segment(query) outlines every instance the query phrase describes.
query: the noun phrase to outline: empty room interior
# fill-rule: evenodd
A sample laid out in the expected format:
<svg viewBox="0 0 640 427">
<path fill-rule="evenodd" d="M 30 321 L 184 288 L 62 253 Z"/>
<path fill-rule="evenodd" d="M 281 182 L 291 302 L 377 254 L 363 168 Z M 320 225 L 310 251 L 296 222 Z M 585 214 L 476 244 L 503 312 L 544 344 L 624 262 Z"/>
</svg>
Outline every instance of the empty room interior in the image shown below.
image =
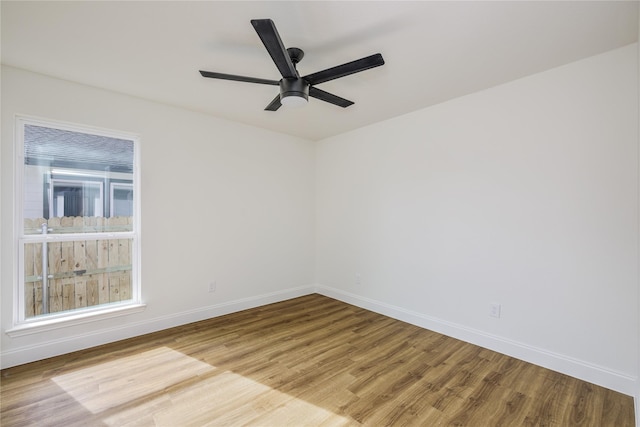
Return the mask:
<svg viewBox="0 0 640 427">
<path fill-rule="evenodd" d="M 639 1 L 370 1 L 203 1 L 87 2 L 1 1 L 0 296 L 1 425 L 5 426 L 432 425 L 640 426 L 640 286 Z"/>
</svg>

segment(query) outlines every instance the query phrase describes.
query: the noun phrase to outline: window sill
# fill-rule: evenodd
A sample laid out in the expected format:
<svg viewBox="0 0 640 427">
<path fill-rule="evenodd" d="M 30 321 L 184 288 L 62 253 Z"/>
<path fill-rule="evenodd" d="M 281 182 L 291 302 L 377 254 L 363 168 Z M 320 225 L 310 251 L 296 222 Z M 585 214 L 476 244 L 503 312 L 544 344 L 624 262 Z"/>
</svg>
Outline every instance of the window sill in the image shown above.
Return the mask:
<svg viewBox="0 0 640 427">
<path fill-rule="evenodd" d="M 146 304 L 138 303 L 108 307 L 97 310 L 86 311 L 73 314 L 67 314 L 63 316 L 30 321 L 17 325 L 5 332 L 10 337 L 18 337 L 77 325 L 141 312 L 146 309 Z"/>
</svg>

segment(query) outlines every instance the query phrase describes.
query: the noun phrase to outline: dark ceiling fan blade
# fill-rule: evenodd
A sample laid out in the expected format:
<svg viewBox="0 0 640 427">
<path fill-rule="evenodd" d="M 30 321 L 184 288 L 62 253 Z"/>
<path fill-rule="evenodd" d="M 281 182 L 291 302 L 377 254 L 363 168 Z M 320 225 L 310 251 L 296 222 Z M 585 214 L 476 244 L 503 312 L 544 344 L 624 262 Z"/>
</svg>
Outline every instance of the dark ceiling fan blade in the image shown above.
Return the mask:
<svg viewBox="0 0 640 427">
<path fill-rule="evenodd" d="M 277 111 L 281 106 L 280 97 L 279 93 L 264 110 L 269 111 Z"/>
<path fill-rule="evenodd" d="M 324 91 L 312 86 L 309 89 L 309 96 L 344 108 L 354 104 L 354 102 L 348 100 L 337 96 L 325 91 Z"/>
<path fill-rule="evenodd" d="M 271 19 L 255 19 L 250 21 L 258 34 L 283 78 L 297 78 L 298 76 L 295 67 L 280 38 L 274 23 Z"/>
<path fill-rule="evenodd" d="M 220 79 L 237 81 L 263 84 L 274 85 L 279 85 L 279 81 L 258 78 L 227 74 L 214 72 L 204 71 L 200 70 L 200 73 L 203 77 Z"/>
<path fill-rule="evenodd" d="M 379 66 L 384 65 L 384 60 L 381 54 L 378 53 L 373 55 L 353 61 L 311 74 L 303 77 L 310 85 L 314 85 L 332 80 Z"/>
</svg>

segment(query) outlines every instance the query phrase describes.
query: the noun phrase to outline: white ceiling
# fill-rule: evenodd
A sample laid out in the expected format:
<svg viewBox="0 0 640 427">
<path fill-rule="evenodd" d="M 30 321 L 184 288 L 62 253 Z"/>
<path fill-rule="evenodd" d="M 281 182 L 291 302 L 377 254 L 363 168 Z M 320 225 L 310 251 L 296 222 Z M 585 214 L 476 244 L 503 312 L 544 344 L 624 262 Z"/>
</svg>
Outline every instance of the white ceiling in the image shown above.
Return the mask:
<svg viewBox="0 0 640 427">
<path fill-rule="evenodd" d="M 638 1 L 499 2 L 299 1 L 224 2 L 220 1 L 62 2 L 2 1 L 2 63 L 20 68 L 181 107 L 313 140 L 318 140 L 632 43 L 638 40 Z M 278 80 L 280 76 L 249 21 L 255 18 L 272 18 L 286 47 L 301 47 L 306 55 L 297 68 L 304 75 L 380 52 L 386 61 L 386 65 L 319 85 L 319 88 L 356 102 L 345 109 L 314 99 L 302 109 L 263 110 L 278 92 L 278 87 L 201 78 L 198 69 Z"/>
</svg>

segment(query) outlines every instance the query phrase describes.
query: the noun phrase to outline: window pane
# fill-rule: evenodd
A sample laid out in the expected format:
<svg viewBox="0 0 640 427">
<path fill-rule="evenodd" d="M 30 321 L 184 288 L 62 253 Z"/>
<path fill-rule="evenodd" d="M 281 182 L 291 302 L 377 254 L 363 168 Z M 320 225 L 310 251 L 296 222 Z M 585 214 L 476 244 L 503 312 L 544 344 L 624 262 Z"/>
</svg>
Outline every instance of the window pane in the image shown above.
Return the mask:
<svg viewBox="0 0 640 427">
<path fill-rule="evenodd" d="M 26 124 L 24 135 L 24 202 L 25 234 L 38 234 L 43 232 L 42 224 L 48 221 L 47 233 L 131 231 L 131 221 L 116 221 L 118 224 L 110 224 L 109 219 L 114 216 L 133 217 L 133 177 L 134 141 L 103 136 Z M 109 197 L 109 191 L 115 181 L 119 190 L 127 190 L 127 194 L 120 194 Z M 50 219 L 61 218 L 57 224 L 51 224 Z M 117 230 L 109 229 L 111 225 L 117 226 Z"/>
<path fill-rule="evenodd" d="M 96 239 L 94 240 L 79 240 L 44 243 L 24 243 L 24 270 L 25 320 L 40 315 L 50 314 L 132 300 L 132 239 Z"/>
</svg>

